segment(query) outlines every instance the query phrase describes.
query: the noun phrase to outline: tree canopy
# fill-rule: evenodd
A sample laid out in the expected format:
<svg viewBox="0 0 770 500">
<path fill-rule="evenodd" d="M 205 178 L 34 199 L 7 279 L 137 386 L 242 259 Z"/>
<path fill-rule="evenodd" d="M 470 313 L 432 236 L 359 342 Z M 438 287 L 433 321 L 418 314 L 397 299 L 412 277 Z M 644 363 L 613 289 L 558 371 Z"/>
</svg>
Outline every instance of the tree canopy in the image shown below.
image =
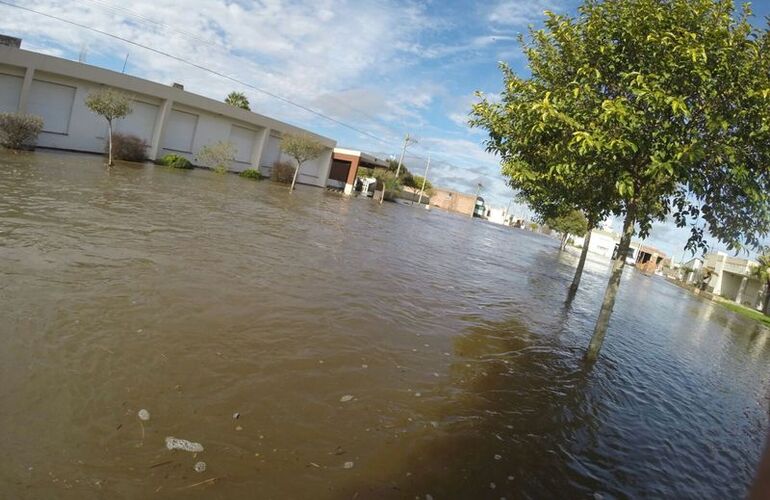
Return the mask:
<svg viewBox="0 0 770 500">
<path fill-rule="evenodd" d="M 243 92 L 231 91 L 226 97 L 224 102 L 230 105 L 246 110 L 250 110 L 250 104 L 248 99 Z"/>
<path fill-rule="evenodd" d="M 543 220 L 543 221 L 548 227 L 565 235 L 584 235 L 588 229 L 588 222 L 583 213 L 578 210 L 572 210 L 565 214 Z"/>
<path fill-rule="evenodd" d="M 621 2 L 587 1 L 581 6 L 577 19 L 548 12 L 544 30 L 532 31 L 528 40 L 522 40 L 532 75 L 524 79 L 502 64 L 505 87 L 499 103 L 484 99 L 474 107 L 472 124 L 489 130 L 488 149 L 499 154 L 511 186 L 531 197 L 547 195 L 574 206 L 623 217 L 629 212 L 641 235 L 646 237 L 653 221 L 671 217 L 678 225 L 692 228 L 688 248 L 705 248 L 704 228 L 731 249 L 757 245 L 770 226 L 768 195 L 770 75 L 767 31 L 757 32 L 748 21 L 751 14 L 747 6 L 737 15 L 731 0 L 632 0 Z"/>
<path fill-rule="evenodd" d="M 770 47 L 767 30 L 756 30 L 749 21 L 752 15 L 749 5 L 737 12 L 732 0 L 636 0 L 614 1 L 584 0 L 575 18 L 546 12 L 545 26 L 522 40 L 531 75 L 521 77 L 503 63 L 504 88 L 499 102 L 483 98 L 472 110 L 472 124 L 488 131 L 487 149 L 500 155 L 510 185 L 535 201 L 582 209 L 586 215 L 616 215 L 624 220 L 619 255 L 624 255 L 635 232 L 646 238 L 654 222 L 672 218 L 678 226 L 691 228 L 687 249 L 707 248 L 707 232 L 731 249 L 758 246 L 770 229 Z M 611 314 L 625 259 L 616 258 L 588 355 L 595 359 Z"/>
</svg>

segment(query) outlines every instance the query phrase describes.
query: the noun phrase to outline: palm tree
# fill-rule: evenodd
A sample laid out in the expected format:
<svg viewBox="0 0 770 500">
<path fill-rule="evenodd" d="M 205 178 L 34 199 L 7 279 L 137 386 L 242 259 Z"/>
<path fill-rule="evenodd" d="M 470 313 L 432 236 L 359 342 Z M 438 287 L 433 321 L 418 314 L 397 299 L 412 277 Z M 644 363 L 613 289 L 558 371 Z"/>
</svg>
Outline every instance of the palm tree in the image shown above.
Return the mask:
<svg viewBox="0 0 770 500">
<path fill-rule="evenodd" d="M 233 106 L 250 111 L 250 107 L 248 99 L 244 93 L 240 92 L 232 91 L 227 96 L 224 102 Z"/>
<path fill-rule="evenodd" d="M 759 266 L 753 269 L 753 276 L 757 277 L 764 285 L 764 294 L 762 306 L 762 312 L 766 315 L 770 315 L 769 306 L 770 308 L 770 249 L 766 249 L 757 259 Z"/>
</svg>

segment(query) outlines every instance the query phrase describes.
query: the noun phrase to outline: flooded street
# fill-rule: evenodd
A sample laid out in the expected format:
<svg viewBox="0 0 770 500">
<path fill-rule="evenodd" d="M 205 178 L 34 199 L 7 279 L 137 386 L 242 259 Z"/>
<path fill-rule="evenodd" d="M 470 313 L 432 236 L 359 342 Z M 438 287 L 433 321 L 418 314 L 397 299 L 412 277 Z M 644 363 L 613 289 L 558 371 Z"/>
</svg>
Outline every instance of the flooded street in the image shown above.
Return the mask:
<svg viewBox="0 0 770 500">
<path fill-rule="evenodd" d="M 96 156 L 39 153 L 0 156 L 0 435 L 5 458 L 0 462 L 0 496 L 7 498 L 135 498 L 179 496 L 209 498 L 416 498 L 624 497 L 737 498 L 745 494 L 767 430 L 770 333 L 719 306 L 694 297 L 658 277 L 648 278 L 627 268 L 601 358 L 592 372 L 584 372 L 581 361 L 599 308 L 608 270 L 602 261 L 588 262 L 581 289 L 571 306 L 563 303 L 577 257 L 558 253 L 558 240 L 441 212 L 347 198 L 305 186 L 289 197 L 285 186 L 199 171 L 175 171 L 163 167 L 118 165 L 108 172 Z M 197 454 L 165 448 L 168 436 L 199 442 L 205 450 Z M 199 460 L 207 463 L 204 473 L 192 469 Z M 137 417 L 143 408 L 151 415 L 146 422 Z"/>
</svg>

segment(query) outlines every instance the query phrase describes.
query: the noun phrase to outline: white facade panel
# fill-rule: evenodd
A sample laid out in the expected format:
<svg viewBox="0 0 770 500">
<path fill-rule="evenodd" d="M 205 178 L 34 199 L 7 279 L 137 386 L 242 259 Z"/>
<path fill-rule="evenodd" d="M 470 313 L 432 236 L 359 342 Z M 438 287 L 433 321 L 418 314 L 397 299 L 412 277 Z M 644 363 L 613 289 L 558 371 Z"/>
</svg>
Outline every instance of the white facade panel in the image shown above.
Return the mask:
<svg viewBox="0 0 770 500">
<path fill-rule="evenodd" d="M 193 149 L 193 143 L 196 132 L 198 120 L 198 115 L 177 110 L 172 110 L 167 124 L 165 128 L 163 143 L 163 149 L 165 149 L 177 152 L 192 153 Z"/>
<path fill-rule="evenodd" d="M 281 138 L 271 135 L 268 139 L 260 164 L 263 166 L 270 167 L 281 158 Z"/>
<path fill-rule="evenodd" d="M 123 119 L 117 120 L 114 127 L 116 132 L 138 136 L 149 144 L 152 140 L 156 120 L 159 110 L 159 106 L 135 100 L 132 104 L 132 111 L 128 116 Z"/>
<path fill-rule="evenodd" d="M 69 127 L 76 91 L 76 87 L 39 80 L 32 80 L 27 108 L 28 113 L 42 117 L 44 121 L 43 133 L 65 134 L 69 133 Z"/>
<path fill-rule="evenodd" d="M 255 131 L 235 125 L 232 125 L 229 139 L 236 149 L 235 161 L 239 163 L 244 163 L 248 164 L 251 162 L 251 158 L 257 134 Z"/>
<path fill-rule="evenodd" d="M 0 74 L 0 112 L 17 112 L 23 83 L 23 78 L 18 76 L 4 74 Z"/>
</svg>

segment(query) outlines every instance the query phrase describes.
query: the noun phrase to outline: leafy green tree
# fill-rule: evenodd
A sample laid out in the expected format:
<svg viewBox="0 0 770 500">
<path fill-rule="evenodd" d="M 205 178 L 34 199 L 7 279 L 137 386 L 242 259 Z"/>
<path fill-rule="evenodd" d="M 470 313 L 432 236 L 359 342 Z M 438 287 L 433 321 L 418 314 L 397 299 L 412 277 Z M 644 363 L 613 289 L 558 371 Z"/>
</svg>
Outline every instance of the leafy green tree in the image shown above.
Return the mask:
<svg viewBox="0 0 770 500">
<path fill-rule="evenodd" d="M 315 139 L 307 135 L 284 134 L 281 145 L 282 151 L 294 159 L 297 164 L 292 180 L 290 190 L 290 194 L 293 190 L 300 170 L 303 164 L 308 161 L 316 158 L 328 148 Z"/>
<path fill-rule="evenodd" d="M 588 229 L 588 222 L 583 213 L 578 210 L 571 210 L 565 213 L 545 219 L 543 222 L 552 229 L 562 234 L 560 249 L 564 249 L 566 245 L 569 235 L 582 235 L 586 233 Z"/>
<path fill-rule="evenodd" d="M 250 110 L 250 104 L 248 99 L 246 95 L 242 92 L 231 91 L 226 97 L 224 102 L 230 105 L 246 110 Z"/>
<path fill-rule="evenodd" d="M 766 249 L 757 259 L 759 266 L 753 269 L 753 275 L 759 279 L 764 284 L 764 293 L 762 305 L 762 312 L 766 315 L 770 315 L 770 250 Z"/>
<path fill-rule="evenodd" d="M 588 214 L 607 212 L 623 219 L 622 236 L 586 358 L 595 362 L 607 330 L 632 235 L 647 236 L 653 223 L 671 217 L 678 226 L 691 228 L 687 249 L 706 249 L 706 231 L 732 249 L 758 246 L 770 228 L 770 47 L 767 30 L 757 30 L 750 24 L 751 10 L 747 5 L 737 13 L 732 0 L 636 0 L 614 1 L 585 0 L 575 18 L 548 13 L 543 30 L 532 30 L 523 44 L 531 75 L 522 78 L 503 64 L 504 88 L 499 104 L 485 99 L 473 108 L 473 124 L 489 130 L 488 149 L 500 155 L 511 186 L 531 190 L 540 181 L 546 186 L 564 186 L 564 201 Z"/>
<path fill-rule="evenodd" d="M 117 119 L 123 118 L 132 112 L 131 103 L 131 98 L 126 94 L 111 88 L 103 88 L 92 92 L 85 98 L 85 105 L 93 112 L 100 115 L 106 119 L 108 124 L 108 166 L 113 166 L 113 121 Z"/>
</svg>

